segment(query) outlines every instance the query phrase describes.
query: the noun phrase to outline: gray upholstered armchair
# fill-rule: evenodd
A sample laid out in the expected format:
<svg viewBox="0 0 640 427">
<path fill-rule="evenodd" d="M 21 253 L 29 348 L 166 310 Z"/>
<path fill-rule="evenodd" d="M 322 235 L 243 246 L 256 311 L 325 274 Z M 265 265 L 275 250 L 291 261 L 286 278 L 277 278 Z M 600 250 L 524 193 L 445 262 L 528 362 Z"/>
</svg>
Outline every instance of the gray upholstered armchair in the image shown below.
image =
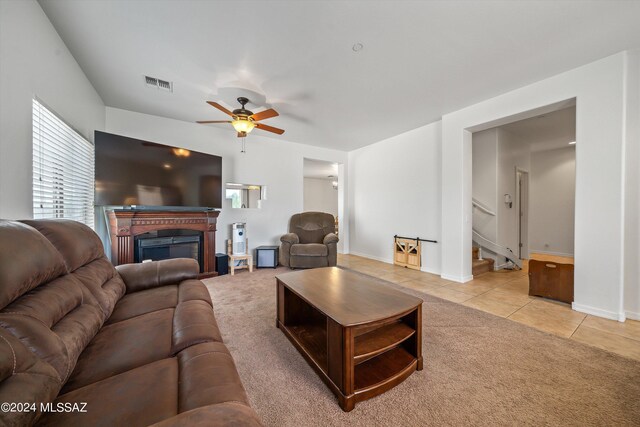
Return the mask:
<svg viewBox="0 0 640 427">
<path fill-rule="evenodd" d="M 337 265 L 337 246 L 338 238 L 335 232 L 335 220 L 332 214 L 318 212 L 307 212 L 292 215 L 289 226 L 289 233 L 282 236 L 279 254 L 281 264 L 293 268 L 311 268 L 333 266 Z"/>
</svg>

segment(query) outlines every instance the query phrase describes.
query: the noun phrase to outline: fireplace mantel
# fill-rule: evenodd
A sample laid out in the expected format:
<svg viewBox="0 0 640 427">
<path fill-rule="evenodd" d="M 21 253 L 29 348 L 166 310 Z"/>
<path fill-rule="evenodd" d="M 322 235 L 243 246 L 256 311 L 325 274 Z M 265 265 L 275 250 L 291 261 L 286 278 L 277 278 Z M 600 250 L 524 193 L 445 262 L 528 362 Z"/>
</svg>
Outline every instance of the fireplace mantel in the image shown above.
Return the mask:
<svg viewBox="0 0 640 427">
<path fill-rule="evenodd" d="M 172 229 L 184 229 L 202 231 L 204 240 L 203 257 L 204 263 L 202 277 L 208 277 L 215 276 L 215 236 L 218 211 L 159 211 L 124 209 L 107 210 L 111 246 L 111 258 L 114 265 L 134 263 L 134 237 L 141 234 L 154 231 Z"/>
</svg>

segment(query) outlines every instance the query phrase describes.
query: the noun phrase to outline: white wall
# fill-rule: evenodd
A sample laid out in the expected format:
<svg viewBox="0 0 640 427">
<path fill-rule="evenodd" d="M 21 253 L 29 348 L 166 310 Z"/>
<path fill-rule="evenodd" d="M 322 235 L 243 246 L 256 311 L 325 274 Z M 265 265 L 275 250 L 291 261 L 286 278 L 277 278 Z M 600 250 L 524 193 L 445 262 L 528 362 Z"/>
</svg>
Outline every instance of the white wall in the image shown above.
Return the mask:
<svg viewBox="0 0 640 427">
<path fill-rule="evenodd" d="M 624 261 L 624 278 L 625 282 L 624 299 L 624 309 L 628 318 L 640 320 L 640 184 L 640 175 L 639 171 L 640 161 L 640 49 L 628 53 L 627 58 L 625 78 L 626 86 L 627 105 L 626 114 L 626 129 L 625 166 L 626 177 L 625 182 Z"/>
<path fill-rule="evenodd" d="M 478 132 L 473 134 L 472 151 L 472 190 L 473 198 L 493 212 L 497 214 L 498 194 L 498 129 L 494 128 Z M 492 241 L 498 243 L 498 216 L 490 215 L 479 209 L 473 209 L 473 227 L 479 234 Z M 483 250 L 483 257 L 497 260 L 497 255 Z"/>
<path fill-rule="evenodd" d="M 246 154 L 241 154 L 239 138 L 229 130 L 212 127 L 107 107 L 106 112 L 106 131 L 126 136 L 222 156 L 223 162 L 223 182 L 235 182 L 267 186 L 267 199 L 262 201 L 262 209 L 231 209 L 229 200 L 224 200 L 222 210 L 218 220 L 218 231 L 216 237 L 216 251 L 225 252 L 224 241 L 230 237 L 230 224 L 237 221 L 247 222 L 247 235 L 251 250 L 257 246 L 279 244 L 279 237 L 287 231 L 289 218 L 295 213 L 303 212 L 303 161 L 304 157 L 346 164 L 348 153 L 340 151 L 293 143 L 260 135 L 254 131 L 246 140 Z M 342 226 L 342 232 L 349 234 L 348 225 Z M 347 176 L 346 171 L 343 177 L 346 183 Z"/>
<path fill-rule="evenodd" d="M 105 109 L 104 104 L 62 41 L 39 5 L 35 0 L 19 1 L 0 1 L 0 218 L 16 219 L 32 217 L 32 99 L 36 97 L 92 142 L 94 129 L 104 129 Z"/>
<path fill-rule="evenodd" d="M 547 253 L 556 255 L 573 256 L 574 252 L 575 183 L 575 172 L 576 168 L 575 153 L 575 146 L 569 146 L 561 149 L 533 152 L 531 156 L 530 187 L 529 242 L 530 252 Z"/>
<path fill-rule="evenodd" d="M 471 132 L 493 127 L 538 113 L 546 106 L 577 98 L 576 128 L 577 140 L 576 157 L 575 276 L 575 296 L 574 309 L 601 316 L 624 320 L 623 300 L 624 234 L 623 218 L 624 198 L 622 183 L 625 179 L 623 150 L 627 139 L 625 132 L 625 65 L 628 55 L 620 53 L 443 116 L 442 127 L 442 262 L 443 277 L 465 282 L 471 278 Z"/>
<path fill-rule="evenodd" d="M 440 121 L 350 152 L 349 158 L 350 244 L 351 253 L 369 257 L 389 263 L 393 262 L 393 235 L 440 240 L 441 214 L 440 152 L 441 130 Z M 422 270 L 436 273 L 440 273 L 440 244 L 422 242 Z"/>
<path fill-rule="evenodd" d="M 332 181 L 324 179 L 310 178 L 304 177 L 304 186 L 303 209 L 305 211 L 314 211 L 330 213 L 335 217 L 338 216 L 338 190 L 333 188 Z"/>
</svg>

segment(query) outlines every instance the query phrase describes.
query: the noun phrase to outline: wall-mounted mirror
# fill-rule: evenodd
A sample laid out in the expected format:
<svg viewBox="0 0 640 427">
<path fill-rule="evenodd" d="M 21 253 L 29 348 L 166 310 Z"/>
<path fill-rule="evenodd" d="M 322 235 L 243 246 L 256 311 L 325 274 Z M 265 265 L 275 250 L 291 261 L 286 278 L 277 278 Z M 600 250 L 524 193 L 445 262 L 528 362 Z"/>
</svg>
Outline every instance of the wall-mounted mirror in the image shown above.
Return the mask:
<svg viewBox="0 0 640 427">
<path fill-rule="evenodd" d="M 227 183 L 225 187 L 225 198 L 231 200 L 231 208 L 244 209 L 261 208 L 262 200 L 266 200 L 266 186 L 251 184 Z"/>
</svg>

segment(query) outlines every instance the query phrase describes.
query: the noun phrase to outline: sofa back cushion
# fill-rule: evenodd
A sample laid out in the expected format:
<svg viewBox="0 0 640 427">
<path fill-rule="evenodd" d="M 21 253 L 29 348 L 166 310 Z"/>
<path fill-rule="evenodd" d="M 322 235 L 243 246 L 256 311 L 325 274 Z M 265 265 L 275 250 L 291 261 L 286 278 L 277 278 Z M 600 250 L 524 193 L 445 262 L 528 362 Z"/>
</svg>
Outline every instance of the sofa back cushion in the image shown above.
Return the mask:
<svg viewBox="0 0 640 427">
<path fill-rule="evenodd" d="M 104 253 L 102 243 L 96 233 L 84 224 L 69 220 L 26 220 L 21 222 L 33 227 L 50 241 L 61 255 L 70 274 L 82 284 L 85 302 L 99 305 L 103 314 L 103 321 L 109 317 L 117 301 L 124 295 L 126 287 L 116 270 Z"/>
<path fill-rule="evenodd" d="M 301 244 L 311 243 L 322 243 L 325 236 L 330 233 L 335 233 L 335 220 L 332 214 L 319 212 L 305 212 L 292 215 L 289 226 L 289 232 L 297 234 Z"/>
<path fill-rule="evenodd" d="M 65 220 L 41 220 L 43 221 L 5 222 L 0 223 L 0 247 L 4 251 L 0 255 L 1 268 L 13 260 L 20 260 L 20 271 L 1 278 L 0 326 L 17 338 L 40 359 L 53 367 L 60 381 L 64 383 L 72 371 L 80 354 L 95 335 L 111 313 L 118 299 L 124 295 L 125 286 L 113 267 L 104 256 L 101 243 L 93 231 L 81 224 Z M 32 244 L 23 245 L 25 240 Z"/>
<path fill-rule="evenodd" d="M 66 273 L 66 267 L 61 255 L 47 239 L 34 229 L 19 222 L 0 220 L 0 309 L 5 307 L 20 296 L 41 284 L 48 282 Z"/>
</svg>

